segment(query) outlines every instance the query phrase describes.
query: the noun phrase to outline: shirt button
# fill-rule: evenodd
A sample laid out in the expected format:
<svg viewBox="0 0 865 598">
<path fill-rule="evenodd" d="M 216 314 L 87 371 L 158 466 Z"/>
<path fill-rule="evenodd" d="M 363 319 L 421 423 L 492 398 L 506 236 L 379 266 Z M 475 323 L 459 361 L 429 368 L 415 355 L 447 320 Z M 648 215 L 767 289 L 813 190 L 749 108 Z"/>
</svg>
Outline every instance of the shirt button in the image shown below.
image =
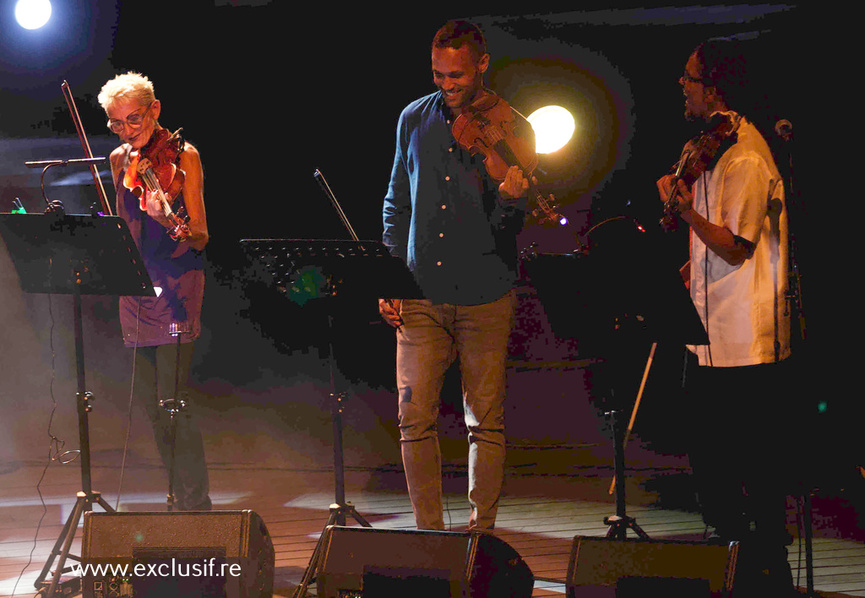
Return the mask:
<svg viewBox="0 0 865 598">
<path fill-rule="evenodd" d="M 450 181 L 450 177 L 448 175 L 447 177 L 446 175 L 445 180 L 449 182 Z"/>
<path fill-rule="evenodd" d="M 442 232 L 440 232 L 438 236 L 440 237 L 438 238 L 442 238 L 444 237 L 444 233 Z"/>
<path fill-rule="evenodd" d="M 441 266 L 442 264 L 442 262 L 441 261 L 437 261 L 436 264 L 437 266 Z"/>
<path fill-rule="evenodd" d="M 442 204 L 441 207 L 442 210 L 445 210 L 447 208 L 446 204 Z"/>
</svg>

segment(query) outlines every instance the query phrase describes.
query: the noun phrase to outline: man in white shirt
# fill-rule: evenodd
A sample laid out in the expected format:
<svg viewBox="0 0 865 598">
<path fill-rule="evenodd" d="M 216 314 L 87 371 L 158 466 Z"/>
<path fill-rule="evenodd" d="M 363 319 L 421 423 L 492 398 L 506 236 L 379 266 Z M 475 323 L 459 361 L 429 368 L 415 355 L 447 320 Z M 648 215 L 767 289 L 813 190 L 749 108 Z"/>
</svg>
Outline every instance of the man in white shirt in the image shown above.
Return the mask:
<svg viewBox="0 0 865 598">
<path fill-rule="evenodd" d="M 688 377 L 689 410 L 695 417 L 689 451 L 705 523 L 714 529 L 713 536 L 722 542 L 741 540 L 744 553 L 740 569 L 745 594 L 782 596 L 794 590 L 786 557 L 786 496 L 782 480 L 784 402 L 789 400 L 785 388 L 784 360 L 790 355 L 790 328 L 786 297 L 788 268 L 787 217 L 783 182 L 766 141 L 749 118 L 747 68 L 740 44 L 731 40 L 711 40 L 700 45 L 691 55 L 679 81 L 685 96 L 685 118 L 723 123 L 726 138 L 720 149 L 691 186 L 669 174 L 657 182 L 662 201 L 669 202 L 674 187 L 677 193 L 668 208 L 690 226 L 690 262 L 685 271 L 692 298 L 710 339 L 708 346 L 691 347 L 700 365 Z"/>
</svg>

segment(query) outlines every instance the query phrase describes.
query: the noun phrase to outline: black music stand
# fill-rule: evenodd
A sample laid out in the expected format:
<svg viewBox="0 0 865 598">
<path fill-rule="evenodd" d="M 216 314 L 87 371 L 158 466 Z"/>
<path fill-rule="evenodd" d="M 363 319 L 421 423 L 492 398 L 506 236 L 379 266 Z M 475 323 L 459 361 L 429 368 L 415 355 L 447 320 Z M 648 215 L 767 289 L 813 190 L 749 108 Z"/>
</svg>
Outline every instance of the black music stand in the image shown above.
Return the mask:
<svg viewBox="0 0 865 598">
<path fill-rule="evenodd" d="M 77 493 L 76 503 L 48 559 L 35 583 L 35 587 L 49 597 L 55 596 L 66 559 L 80 560 L 69 553 L 81 516 L 97 503 L 109 513 L 114 510 L 91 485 L 89 426 L 88 415 L 91 409 L 92 394 L 86 390 L 81 307 L 81 295 L 110 295 L 155 296 L 152 283 L 125 221 L 119 217 L 98 217 L 50 213 L 46 214 L 0 214 L 0 236 L 5 242 L 25 293 L 72 294 L 77 375 L 77 407 L 79 430 L 82 490 Z M 58 557 L 57 566 L 50 584 L 44 583 L 54 561 Z"/>
<path fill-rule="evenodd" d="M 635 328 L 653 340 L 652 355 L 658 342 L 698 345 L 708 344 L 708 336 L 676 268 L 665 263 L 662 250 L 653 238 L 631 219 L 619 217 L 605 221 L 592 229 L 587 235 L 587 243 L 571 254 L 539 254 L 533 251 L 524 252 L 523 263 L 549 319 L 553 332 L 561 338 L 583 338 L 594 335 L 600 337 Z M 624 445 L 626 441 L 616 410 L 605 413 L 613 434 L 616 507 L 616 515 L 604 518 L 604 523 L 610 526 L 606 537 L 625 539 L 628 528 L 642 538 L 648 537 L 632 518 L 627 516 L 625 504 Z M 645 371 L 651 364 L 651 355 Z"/>
<path fill-rule="evenodd" d="M 294 293 L 302 293 L 305 301 L 310 295 L 317 295 L 312 299 L 326 299 L 350 305 L 361 305 L 365 302 L 385 298 L 401 299 L 422 297 L 413 276 L 403 260 L 391 255 L 381 241 L 277 239 L 246 239 L 240 241 L 248 258 L 253 262 L 254 276 L 284 293 L 292 300 Z M 330 515 L 323 529 L 331 525 L 344 526 L 347 514 L 363 527 L 372 527 L 345 498 L 342 414 L 346 392 L 337 392 L 333 351 L 333 317 L 331 308 L 328 313 L 328 360 L 330 376 L 330 397 L 332 401 L 334 473 L 335 479 L 335 500 L 329 507 Z M 325 535 L 323 531 L 318 541 L 301 582 L 293 595 L 297 598 L 301 598 L 315 576 L 322 561 Z M 320 281 L 318 289 L 298 289 L 298 278 L 312 272 L 316 274 L 306 279 Z"/>
</svg>

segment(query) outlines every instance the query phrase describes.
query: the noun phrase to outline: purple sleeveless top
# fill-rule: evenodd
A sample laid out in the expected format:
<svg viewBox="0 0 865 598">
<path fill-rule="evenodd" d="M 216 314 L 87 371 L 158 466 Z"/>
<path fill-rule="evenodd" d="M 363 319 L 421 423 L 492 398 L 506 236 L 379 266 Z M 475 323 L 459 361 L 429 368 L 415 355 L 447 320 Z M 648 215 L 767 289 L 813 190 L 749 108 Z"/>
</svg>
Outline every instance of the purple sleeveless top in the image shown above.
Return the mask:
<svg viewBox="0 0 865 598">
<path fill-rule="evenodd" d="M 204 284 L 203 255 L 186 244 L 172 240 L 165 228 L 140 209 L 140 200 L 122 184 L 124 171 L 121 171 L 116 188 L 118 200 L 118 214 L 128 223 L 131 234 L 141 254 L 148 273 L 157 291 L 158 297 L 138 297 L 120 296 L 119 301 L 120 321 L 125 345 L 129 347 L 138 346 L 150 346 L 177 343 L 176 337 L 169 334 L 171 323 L 177 324 L 184 333 L 180 337 L 181 342 L 191 342 L 200 336 L 200 320 L 203 300 Z M 172 207 L 175 211 L 184 204 L 182 194 L 175 201 Z"/>
</svg>

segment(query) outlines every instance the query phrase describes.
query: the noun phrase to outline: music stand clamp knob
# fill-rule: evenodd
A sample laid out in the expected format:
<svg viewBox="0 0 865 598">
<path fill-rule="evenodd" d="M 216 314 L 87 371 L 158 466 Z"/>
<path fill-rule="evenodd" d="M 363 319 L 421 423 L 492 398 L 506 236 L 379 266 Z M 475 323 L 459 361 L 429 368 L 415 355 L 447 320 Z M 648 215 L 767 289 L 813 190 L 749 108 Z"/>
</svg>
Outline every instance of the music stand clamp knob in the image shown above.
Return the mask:
<svg viewBox="0 0 865 598">
<path fill-rule="evenodd" d="M 168 398 L 170 399 L 164 399 L 159 401 L 159 406 L 169 413 L 172 418 L 179 413 L 184 412 L 187 406 L 187 401 L 180 399 Z"/>
<path fill-rule="evenodd" d="M 190 331 L 188 325 L 185 323 L 181 323 L 171 322 L 169 325 L 169 335 L 176 338 L 184 334 L 189 334 Z"/>
<path fill-rule="evenodd" d="M 95 399 L 92 393 L 88 391 L 82 392 L 76 393 L 77 399 L 85 411 L 89 413 L 92 409 L 91 402 Z"/>
</svg>

